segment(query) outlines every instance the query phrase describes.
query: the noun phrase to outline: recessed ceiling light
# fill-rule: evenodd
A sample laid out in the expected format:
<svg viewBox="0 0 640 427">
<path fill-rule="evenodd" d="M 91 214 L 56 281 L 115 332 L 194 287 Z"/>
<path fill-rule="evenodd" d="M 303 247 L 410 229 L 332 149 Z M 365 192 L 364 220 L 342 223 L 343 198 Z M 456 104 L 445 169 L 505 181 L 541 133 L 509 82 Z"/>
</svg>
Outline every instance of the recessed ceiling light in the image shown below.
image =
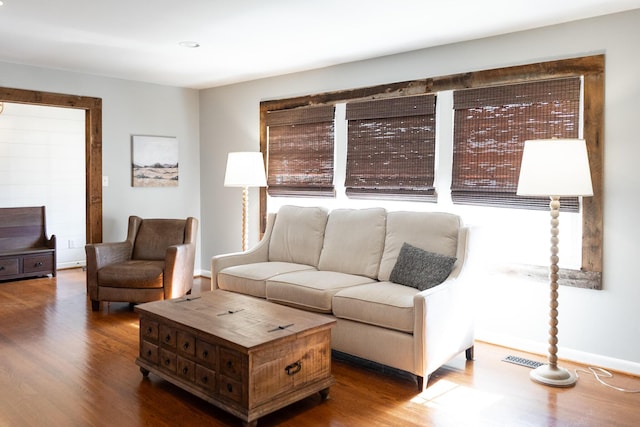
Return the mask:
<svg viewBox="0 0 640 427">
<path fill-rule="evenodd" d="M 200 44 L 198 42 L 192 41 L 183 41 L 179 42 L 179 44 L 180 46 L 188 48 L 195 48 L 200 47 Z"/>
</svg>

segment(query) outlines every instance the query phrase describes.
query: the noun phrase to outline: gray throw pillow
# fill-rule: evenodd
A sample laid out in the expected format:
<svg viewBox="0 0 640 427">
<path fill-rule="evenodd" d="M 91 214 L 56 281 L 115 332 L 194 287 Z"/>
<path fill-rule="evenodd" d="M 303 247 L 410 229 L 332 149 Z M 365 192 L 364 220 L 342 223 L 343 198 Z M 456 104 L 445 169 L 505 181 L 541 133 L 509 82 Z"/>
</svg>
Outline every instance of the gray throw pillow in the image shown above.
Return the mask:
<svg viewBox="0 0 640 427">
<path fill-rule="evenodd" d="M 404 243 L 400 251 L 395 265 L 390 276 L 390 281 L 407 286 L 414 287 L 421 291 L 428 289 L 441 283 L 448 277 L 453 268 L 456 258 L 431 252 L 418 248 L 407 243 Z"/>
</svg>

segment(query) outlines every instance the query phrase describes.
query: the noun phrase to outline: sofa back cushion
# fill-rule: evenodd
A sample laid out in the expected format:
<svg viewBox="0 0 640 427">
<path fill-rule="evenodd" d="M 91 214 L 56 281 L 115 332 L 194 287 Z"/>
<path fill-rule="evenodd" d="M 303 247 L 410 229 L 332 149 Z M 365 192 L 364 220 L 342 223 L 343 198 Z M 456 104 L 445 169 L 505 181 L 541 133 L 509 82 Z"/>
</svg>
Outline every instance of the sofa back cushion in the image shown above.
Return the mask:
<svg viewBox="0 0 640 427">
<path fill-rule="evenodd" d="M 386 210 L 382 208 L 372 208 L 370 209 L 335 209 L 329 215 L 325 232 L 324 244 L 317 269 L 365 276 L 376 279 L 384 246 L 386 217 Z"/>
<path fill-rule="evenodd" d="M 269 261 L 276 261 L 310 265 L 316 267 L 321 253 L 327 220 L 328 210 L 322 207 L 300 207 L 287 205 L 280 208 L 276 216 L 269 244 Z"/>
<path fill-rule="evenodd" d="M 454 214 L 437 212 L 389 212 L 387 216 L 386 237 L 378 277 L 382 281 L 388 281 L 403 244 L 407 243 L 415 247 L 428 251 L 452 257 L 456 256 L 458 245 L 458 234 L 462 225 L 460 217 Z"/>
</svg>

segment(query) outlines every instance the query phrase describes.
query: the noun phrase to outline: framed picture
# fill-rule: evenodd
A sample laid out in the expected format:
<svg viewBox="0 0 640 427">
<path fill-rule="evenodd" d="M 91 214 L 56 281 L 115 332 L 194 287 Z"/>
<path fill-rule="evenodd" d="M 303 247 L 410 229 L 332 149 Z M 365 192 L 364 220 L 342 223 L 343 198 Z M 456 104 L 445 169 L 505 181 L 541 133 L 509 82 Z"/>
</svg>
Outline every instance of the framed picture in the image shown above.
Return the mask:
<svg viewBox="0 0 640 427">
<path fill-rule="evenodd" d="M 177 187 L 179 179 L 178 164 L 178 142 L 176 137 L 132 135 L 132 187 Z"/>
</svg>

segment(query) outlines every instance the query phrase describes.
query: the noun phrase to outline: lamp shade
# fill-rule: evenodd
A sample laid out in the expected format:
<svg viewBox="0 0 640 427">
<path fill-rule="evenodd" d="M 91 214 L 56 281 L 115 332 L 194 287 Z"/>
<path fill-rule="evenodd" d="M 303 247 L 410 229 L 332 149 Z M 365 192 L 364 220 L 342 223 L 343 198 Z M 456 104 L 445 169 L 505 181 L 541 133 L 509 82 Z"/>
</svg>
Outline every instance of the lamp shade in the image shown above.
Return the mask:
<svg viewBox="0 0 640 427">
<path fill-rule="evenodd" d="M 526 196 L 592 196 L 593 192 L 587 152 L 585 141 L 580 139 L 542 139 L 525 141 L 517 191 L 517 195 Z"/>
<path fill-rule="evenodd" d="M 232 152 L 228 154 L 225 177 L 224 186 L 229 187 L 266 187 L 265 169 L 262 152 Z"/>
</svg>

